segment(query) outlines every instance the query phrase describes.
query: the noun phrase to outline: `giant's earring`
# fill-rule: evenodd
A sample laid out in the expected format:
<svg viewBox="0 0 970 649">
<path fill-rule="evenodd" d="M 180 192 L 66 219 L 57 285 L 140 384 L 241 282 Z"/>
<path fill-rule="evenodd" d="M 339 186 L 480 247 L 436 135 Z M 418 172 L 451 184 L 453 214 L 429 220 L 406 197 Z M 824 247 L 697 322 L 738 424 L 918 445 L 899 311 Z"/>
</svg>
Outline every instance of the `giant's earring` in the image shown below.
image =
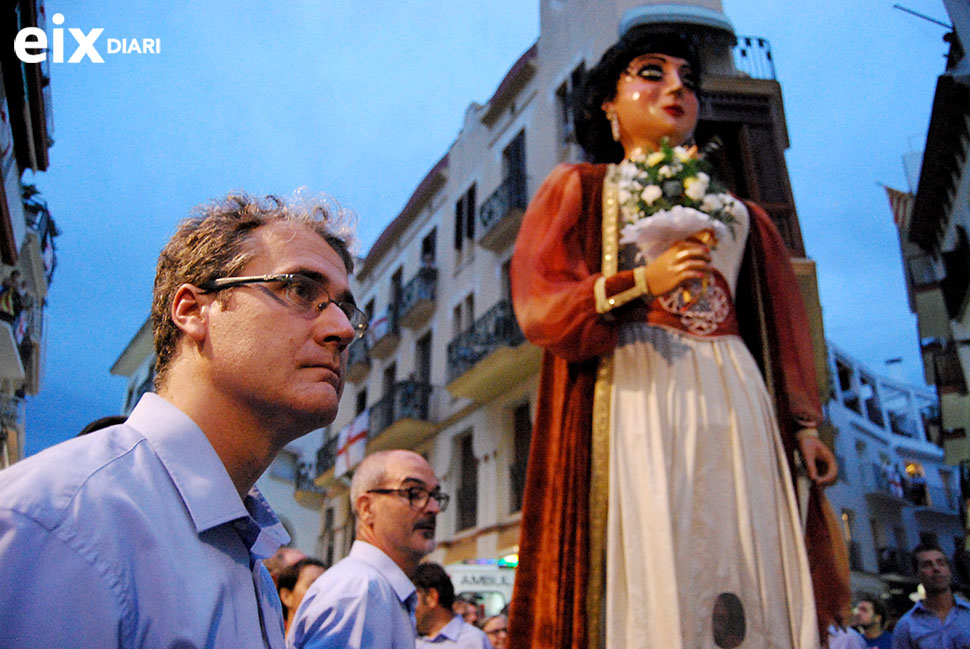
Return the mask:
<svg viewBox="0 0 970 649">
<path fill-rule="evenodd" d="M 615 109 L 611 108 L 606 110 L 606 117 L 610 122 L 612 136 L 615 142 L 620 142 L 620 127 Z"/>
</svg>

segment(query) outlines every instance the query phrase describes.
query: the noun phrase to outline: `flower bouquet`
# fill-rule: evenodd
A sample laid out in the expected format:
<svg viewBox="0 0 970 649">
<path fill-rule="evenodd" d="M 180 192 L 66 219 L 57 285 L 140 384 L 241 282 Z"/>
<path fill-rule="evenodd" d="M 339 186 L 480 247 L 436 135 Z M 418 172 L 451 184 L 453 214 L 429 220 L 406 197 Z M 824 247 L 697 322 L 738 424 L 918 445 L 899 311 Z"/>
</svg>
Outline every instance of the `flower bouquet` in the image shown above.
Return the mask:
<svg viewBox="0 0 970 649">
<path fill-rule="evenodd" d="M 704 171 L 709 166 L 695 147 L 671 146 L 665 138 L 659 150 L 650 153 L 634 152 L 633 156 L 619 164 L 618 193 L 622 225 L 620 244 L 635 244 L 639 251 L 637 259 L 649 264 L 674 243 L 692 236 L 715 248 L 718 240 L 730 234 L 734 237 L 734 226 L 747 209 Z"/>
</svg>

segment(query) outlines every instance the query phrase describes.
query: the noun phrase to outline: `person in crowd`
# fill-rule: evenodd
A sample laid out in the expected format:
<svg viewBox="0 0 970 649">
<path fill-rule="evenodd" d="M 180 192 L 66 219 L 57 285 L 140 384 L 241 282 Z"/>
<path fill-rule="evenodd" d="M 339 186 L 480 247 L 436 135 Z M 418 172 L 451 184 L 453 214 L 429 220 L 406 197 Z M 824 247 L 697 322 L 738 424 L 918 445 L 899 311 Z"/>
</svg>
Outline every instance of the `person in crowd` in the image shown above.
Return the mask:
<svg viewBox="0 0 970 649">
<path fill-rule="evenodd" d="M 278 579 L 283 570 L 295 564 L 299 561 L 307 557 L 307 555 L 299 549 L 287 546 L 281 546 L 274 555 L 264 560 L 264 565 L 273 579 L 274 583 L 278 585 Z"/>
<path fill-rule="evenodd" d="M 859 599 L 855 606 L 853 624 L 859 628 L 867 644 L 867 649 L 891 649 L 892 634 L 885 627 L 887 621 L 886 616 L 886 608 L 880 598 L 875 596 L 866 596 Z"/>
<path fill-rule="evenodd" d="M 411 579 L 423 558 L 434 550 L 437 515 L 446 509 L 449 499 L 441 490 L 432 468 L 421 455 L 408 450 L 389 450 L 368 455 L 358 466 L 351 481 L 350 498 L 355 518 L 355 539 L 348 556 L 335 564 L 311 585 L 298 609 L 287 637 L 289 649 L 414 649 L 416 632 L 414 618 L 417 595 Z"/>
<path fill-rule="evenodd" d="M 286 566 L 279 572 L 276 581 L 277 589 L 281 602 L 286 631 L 290 628 L 297 609 L 310 585 L 321 575 L 325 572 L 326 567 L 323 562 L 315 558 L 305 556 L 291 565 Z"/>
<path fill-rule="evenodd" d="M 71 439 L 27 458 L 0 473 L 0 583 L 17 586 L 0 588 L 0 626 L 4 648 L 69 647 L 283 647 L 283 623 L 278 595 L 262 562 L 290 539 L 254 483 L 286 444 L 335 419 L 342 390 L 349 345 L 366 330 L 366 317 L 355 306 L 347 278 L 353 267 L 348 216 L 331 199 L 289 201 L 232 194 L 182 222 L 159 256 L 151 315 L 156 359 L 156 392 L 145 393 L 125 422 Z"/>
<path fill-rule="evenodd" d="M 503 614 L 487 617 L 482 626 L 482 629 L 488 637 L 494 648 L 495 649 L 509 649 L 508 620 L 507 616 Z"/>
<path fill-rule="evenodd" d="M 417 631 L 419 636 L 415 645 L 420 649 L 493 649 L 485 633 L 453 611 L 455 597 L 453 584 L 449 576 L 438 563 L 423 563 L 416 569 L 413 580 L 418 594 L 415 614 Z"/>
<path fill-rule="evenodd" d="M 461 616 L 466 623 L 477 626 L 480 618 L 480 611 L 478 603 L 470 596 L 466 595 L 462 597 L 457 597 L 454 602 L 453 609 L 455 613 Z"/>
<path fill-rule="evenodd" d="M 828 627 L 828 640 L 827 649 L 867 649 L 867 645 L 862 635 L 857 631 L 851 627 L 840 627 L 833 624 Z"/>
<path fill-rule="evenodd" d="M 815 429 L 823 420 L 809 324 L 787 249 L 771 219 L 758 205 L 707 189 L 714 186 L 708 173 L 671 180 L 701 155 L 689 144 L 698 119 L 701 76 L 698 34 L 664 31 L 634 22 L 603 56 L 577 94 L 576 135 L 590 158 L 598 163 L 559 164 L 537 190 L 524 216 L 511 263 L 511 292 L 516 316 L 527 339 L 544 349 L 522 513 L 520 555 L 510 613 L 510 644 L 535 649 L 594 647 L 693 649 L 744 632 L 742 646 L 785 646 L 814 649 L 830 620 L 849 617 L 851 606 L 845 550 L 821 488 L 836 480 L 836 460 Z M 651 206 L 691 198 L 724 219 L 716 225 L 712 216 L 650 256 L 620 235 L 624 225 L 658 223 Z M 812 483 L 807 526 L 802 525 L 794 492 L 798 453 Z M 672 206 L 663 227 L 654 230 L 658 237 L 678 225 Z M 716 555 L 720 568 L 714 571 L 695 558 Z M 712 629 L 712 618 L 725 624 Z"/>
<path fill-rule="evenodd" d="M 952 649 L 970 647 L 970 605 L 964 600 L 955 596 L 952 590 L 950 565 L 946 556 L 938 546 L 930 543 L 921 543 L 912 552 L 913 569 L 925 593 L 925 599 L 920 600 L 897 622 L 892 632 L 892 649 Z"/>
</svg>

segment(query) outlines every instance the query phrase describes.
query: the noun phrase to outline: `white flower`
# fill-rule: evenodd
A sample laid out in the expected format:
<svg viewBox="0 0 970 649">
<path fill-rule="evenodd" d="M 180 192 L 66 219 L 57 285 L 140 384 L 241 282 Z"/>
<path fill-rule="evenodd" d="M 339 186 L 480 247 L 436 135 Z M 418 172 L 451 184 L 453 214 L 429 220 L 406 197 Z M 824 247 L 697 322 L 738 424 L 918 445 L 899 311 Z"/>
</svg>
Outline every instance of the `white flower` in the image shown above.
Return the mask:
<svg viewBox="0 0 970 649">
<path fill-rule="evenodd" d="M 685 195 L 689 198 L 695 201 L 700 201 L 704 196 L 707 191 L 710 180 L 706 173 L 700 172 L 695 176 L 689 177 L 684 180 Z"/>
<path fill-rule="evenodd" d="M 673 177 L 674 173 L 670 166 L 664 165 L 658 169 L 658 174 L 660 178 L 669 178 Z"/>
<path fill-rule="evenodd" d="M 682 162 L 686 162 L 691 159 L 691 157 L 688 151 L 684 146 L 678 146 L 673 149 L 676 158 Z"/>
<path fill-rule="evenodd" d="M 741 219 L 747 217 L 748 211 L 744 204 L 728 196 L 725 201 L 725 208 L 729 213 L 732 216 L 736 219 Z"/>
<path fill-rule="evenodd" d="M 647 156 L 645 161 L 646 165 L 651 167 L 662 162 L 665 158 L 665 154 L 660 151 L 655 151 Z"/>
<path fill-rule="evenodd" d="M 662 189 L 656 185 L 650 185 L 645 187 L 641 195 L 641 197 L 647 205 L 651 205 L 663 195 Z"/>
<path fill-rule="evenodd" d="M 723 194 L 709 194 L 704 197 L 701 206 L 701 210 L 707 213 L 715 213 L 721 210 L 724 206 Z"/>
</svg>

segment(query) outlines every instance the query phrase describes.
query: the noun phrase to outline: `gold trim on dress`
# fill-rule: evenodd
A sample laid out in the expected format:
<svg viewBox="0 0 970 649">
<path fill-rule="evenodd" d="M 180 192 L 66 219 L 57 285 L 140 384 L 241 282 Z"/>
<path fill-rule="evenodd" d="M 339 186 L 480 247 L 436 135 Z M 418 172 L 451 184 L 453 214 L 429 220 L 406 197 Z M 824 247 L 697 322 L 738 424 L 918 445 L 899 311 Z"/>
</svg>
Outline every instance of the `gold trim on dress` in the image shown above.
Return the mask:
<svg viewBox="0 0 970 649">
<path fill-rule="evenodd" d="M 609 446 L 613 376 L 613 358 L 612 354 L 600 357 L 594 391 L 592 428 L 589 507 L 589 567 L 586 602 L 587 608 L 588 648 L 593 649 L 605 646 L 604 623 L 606 583 L 605 578 L 606 556 L 606 534 L 608 509 L 609 461 Z M 619 209 L 616 165 L 610 165 L 604 178 L 602 194 L 602 275 L 594 285 L 594 295 L 599 284 L 605 301 L 605 278 L 616 274 L 618 269 L 618 219 Z M 641 295 L 639 285 L 613 298 L 615 299 L 633 290 L 639 293 L 629 299 Z M 597 309 L 599 313 L 599 298 L 597 293 Z"/>
</svg>

